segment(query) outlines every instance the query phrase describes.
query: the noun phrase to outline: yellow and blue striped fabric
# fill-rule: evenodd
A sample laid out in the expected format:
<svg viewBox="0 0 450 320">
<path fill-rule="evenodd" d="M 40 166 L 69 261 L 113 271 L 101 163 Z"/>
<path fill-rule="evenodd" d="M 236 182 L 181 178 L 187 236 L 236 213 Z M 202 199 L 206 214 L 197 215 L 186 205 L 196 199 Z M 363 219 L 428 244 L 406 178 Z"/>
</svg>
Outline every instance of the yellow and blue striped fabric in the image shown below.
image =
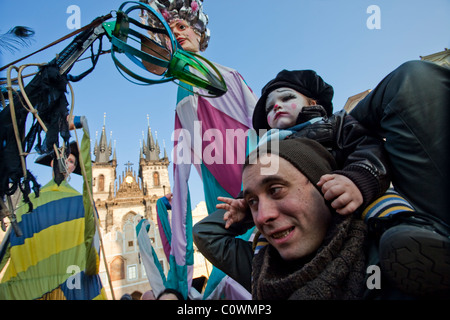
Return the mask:
<svg viewBox="0 0 450 320">
<path fill-rule="evenodd" d="M 360 217 L 367 223 L 370 218 L 379 218 L 384 217 L 406 211 L 414 212 L 414 209 L 410 203 L 397 192 L 393 188 L 389 188 L 381 197 L 377 199 L 368 206 L 367 206 Z"/>
<path fill-rule="evenodd" d="M 17 237 L 13 231 L 10 235 L 8 253 L 4 255 L 2 265 L 9 259 L 6 269 L 0 284 L 0 298 L 9 300 L 16 299 L 23 300 L 38 299 L 59 291 L 58 298 L 82 300 L 107 299 L 98 274 L 87 275 L 85 271 L 88 252 L 91 250 L 92 241 L 86 241 L 85 232 L 87 228 L 86 222 L 93 223 L 90 219 L 85 219 L 85 211 L 82 195 L 74 189 L 64 180 L 59 187 L 53 180 L 41 188 L 40 197 L 30 196 L 35 209 L 31 212 L 26 212 L 29 206 L 21 206 L 16 213 L 19 226 L 23 233 L 23 237 Z"/>
</svg>

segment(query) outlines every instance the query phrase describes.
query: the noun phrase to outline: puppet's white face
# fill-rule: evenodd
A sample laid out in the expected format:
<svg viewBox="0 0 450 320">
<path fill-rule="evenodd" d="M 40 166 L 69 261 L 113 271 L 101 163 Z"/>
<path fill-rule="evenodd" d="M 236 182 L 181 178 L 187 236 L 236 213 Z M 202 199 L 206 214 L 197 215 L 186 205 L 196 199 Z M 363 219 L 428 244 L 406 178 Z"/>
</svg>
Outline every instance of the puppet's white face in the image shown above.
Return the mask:
<svg viewBox="0 0 450 320">
<path fill-rule="evenodd" d="M 200 51 L 200 42 L 201 38 L 199 34 L 197 34 L 194 30 L 185 20 L 178 19 L 170 23 L 170 27 L 176 39 L 183 49 L 186 51 L 197 53 Z"/>
</svg>

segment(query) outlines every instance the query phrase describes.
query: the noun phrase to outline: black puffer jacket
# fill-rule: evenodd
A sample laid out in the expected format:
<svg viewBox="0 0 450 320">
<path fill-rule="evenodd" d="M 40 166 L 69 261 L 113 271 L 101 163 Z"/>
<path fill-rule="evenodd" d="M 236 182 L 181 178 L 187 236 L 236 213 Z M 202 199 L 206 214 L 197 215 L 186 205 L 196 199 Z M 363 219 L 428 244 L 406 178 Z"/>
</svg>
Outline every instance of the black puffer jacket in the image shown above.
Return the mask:
<svg viewBox="0 0 450 320">
<path fill-rule="evenodd" d="M 388 168 L 388 160 L 383 147 L 383 141 L 373 135 L 351 116 L 343 110 L 327 117 L 325 109 L 321 106 L 312 106 L 308 107 L 304 107 L 297 120 L 297 123 L 303 123 L 317 117 L 323 117 L 323 119 L 301 129 L 295 133 L 287 137 L 287 139 L 298 138 L 306 138 L 316 140 L 331 152 L 335 159 L 340 169 L 333 173 L 344 175 L 352 180 L 362 193 L 364 201 L 361 208 L 364 208 L 384 193 L 389 186 L 390 180 Z"/>
</svg>

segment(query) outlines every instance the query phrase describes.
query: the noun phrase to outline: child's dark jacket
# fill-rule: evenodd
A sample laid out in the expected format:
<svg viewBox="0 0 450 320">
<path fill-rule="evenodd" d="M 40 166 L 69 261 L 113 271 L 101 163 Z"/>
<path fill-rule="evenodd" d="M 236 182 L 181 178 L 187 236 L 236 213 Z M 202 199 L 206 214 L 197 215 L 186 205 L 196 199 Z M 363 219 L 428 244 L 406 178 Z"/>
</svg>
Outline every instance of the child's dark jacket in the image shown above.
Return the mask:
<svg viewBox="0 0 450 320">
<path fill-rule="evenodd" d="M 364 208 L 384 193 L 389 186 L 390 180 L 388 166 L 388 160 L 384 149 L 382 140 L 373 135 L 351 116 L 343 110 L 327 117 L 324 109 L 320 106 L 313 106 L 309 107 L 304 107 L 297 120 L 297 123 L 303 123 L 318 117 L 324 118 L 307 126 L 287 137 L 287 139 L 298 138 L 306 138 L 316 140 L 329 150 L 335 158 L 340 170 L 333 173 L 344 175 L 352 180 L 362 193 L 364 201 L 361 208 Z"/>
</svg>

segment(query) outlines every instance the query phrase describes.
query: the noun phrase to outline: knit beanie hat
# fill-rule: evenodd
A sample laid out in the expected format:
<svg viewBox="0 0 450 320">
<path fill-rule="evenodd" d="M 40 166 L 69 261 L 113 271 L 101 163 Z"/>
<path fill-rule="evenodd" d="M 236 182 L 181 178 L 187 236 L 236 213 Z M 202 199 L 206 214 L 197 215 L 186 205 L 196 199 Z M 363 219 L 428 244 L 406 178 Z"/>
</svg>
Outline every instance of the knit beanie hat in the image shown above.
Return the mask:
<svg viewBox="0 0 450 320">
<path fill-rule="evenodd" d="M 303 138 L 298 138 L 294 139 L 289 139 L 281 140 L 278 144 L 273 142 L 264 145 L 255 150 L 248 156 L 244 165 L 244 171 L 247 165 L 252 164 L 252 159 L 256 159 L 256 157 L 266 153 L 276 154 L 280 157 L 288 161 L 308 178 L 315 187 L 320 191 L 320 189 L 316 185 L 322 175 L 330 173 L 337 168 L 337 165 L 334 158 L 328 150 L 324 148 L 321 144 L 314 140 Z"/>
<path fill-rule="evenodd" d="M 325 82 L 314 70 L 296 70 L 294 71 L 282 70 L 274 79 L 270 81 L 263 87 L 260 98 L 255 107 L 253 115 L 253 128 L 257 131 L 261 129 L 270 129 L 268 122 L 267 124 L 266 103 L 268 95 L 275 90 L 282 87 L 293 89 L 309 98 L 316 100 L 319 105 L 323 106 L 326 111 L 328 116 L 332 115 L 333 109 L 332 100 L 334 93 L 333 87 Z"/>
</svg>

